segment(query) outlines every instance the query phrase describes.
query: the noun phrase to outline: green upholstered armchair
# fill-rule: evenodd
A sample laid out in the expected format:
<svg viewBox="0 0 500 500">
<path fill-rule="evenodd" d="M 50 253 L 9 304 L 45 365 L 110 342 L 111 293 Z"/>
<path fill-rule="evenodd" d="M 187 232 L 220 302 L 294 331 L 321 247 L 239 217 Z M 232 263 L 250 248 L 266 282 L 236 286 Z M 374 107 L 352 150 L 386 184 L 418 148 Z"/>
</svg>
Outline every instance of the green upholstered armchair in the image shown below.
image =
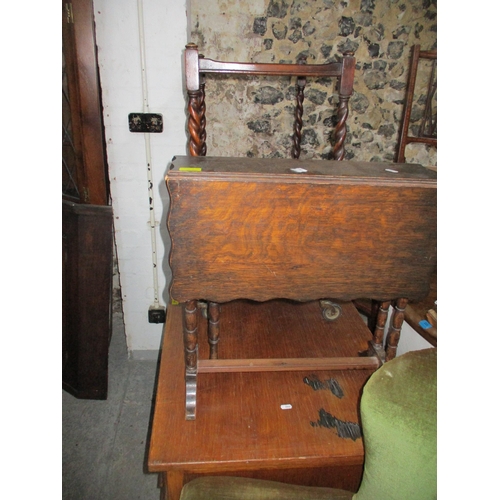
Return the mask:
<svg viewBox="0 0 500 500">
<path fill-rule="evenodd" d="M 437 349 L 431 349 L 409 352 L 386 363 L 374 373 L 364 387 L 361 402 L 361 422 L 365 447 L 365 463 L 361 484 L 357 493 L 331 488 L 300 486 L 248 478 L 214 476 L 198 478 L 185 485 L 182 491 L 181 500 L 377 500 L 428 500 L 437 498 Z"/>
</svg>

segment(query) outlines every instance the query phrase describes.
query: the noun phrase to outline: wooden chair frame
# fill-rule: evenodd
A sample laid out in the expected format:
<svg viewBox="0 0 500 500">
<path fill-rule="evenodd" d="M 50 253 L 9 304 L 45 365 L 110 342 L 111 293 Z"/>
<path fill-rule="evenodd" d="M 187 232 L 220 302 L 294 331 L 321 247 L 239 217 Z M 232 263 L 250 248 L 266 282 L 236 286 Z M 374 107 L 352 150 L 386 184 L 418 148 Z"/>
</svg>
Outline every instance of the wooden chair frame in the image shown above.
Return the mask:
<svg viewBox="0 0 500 500">
<path fill-rule="evenodd" d="M 346 52 L 340 62 L 319 65 L 305 64 L 253 63 L 225 62 L 209 59 L 199 54 L 198 47 L 195 43 L 186 44 L 185 57 L 185 74 L 188 99 L 188 107 L 189 155 L 194 156 L 206 156 L 205 75 L 210 74 L 285 76 L 294 76 L 298 77 L 297 86 L 296 107 L 294 123 L 292 157 L 299 158 L 301 150 L 300 144 L 301 138 L 304 91 L 307 77 L 332 77 L 338 79 L 338 86 L 339 102 L 337 114 L 338 119 L 334 133 L 333 160 L 342 160 L 345 155 L 346 122 L 348 115 L 348 103 L 353 91 L 354 74 L 356 61 L 351 52 Z"/>
<path fill-rule="evenodd" d="M 431 100 L 436 90 L 433 86 L 434 75 L 437 62 L 437 51 L 420 51 L 420 45 L 415 45 L 412 52 L 406 94 L 406 98 L 403 113 L 403 119 L 397 149 L 396 163 L 401 163 L 405 162 L 405 154 L 406 146 L 411 143 L 417 143 L 426 144 L 437 147 L 437 137 L 426 135 L 425 134 L 422 126 L 417 136 L 409 136 L 408 134 L 412 109 L 414 93 L 417 76 L 418 67 L 420 59 L 425 59 L 433 61 L 433 66 L 428 85 L 427 101 L 426 110 L 430 105 Z"/>
</svg>

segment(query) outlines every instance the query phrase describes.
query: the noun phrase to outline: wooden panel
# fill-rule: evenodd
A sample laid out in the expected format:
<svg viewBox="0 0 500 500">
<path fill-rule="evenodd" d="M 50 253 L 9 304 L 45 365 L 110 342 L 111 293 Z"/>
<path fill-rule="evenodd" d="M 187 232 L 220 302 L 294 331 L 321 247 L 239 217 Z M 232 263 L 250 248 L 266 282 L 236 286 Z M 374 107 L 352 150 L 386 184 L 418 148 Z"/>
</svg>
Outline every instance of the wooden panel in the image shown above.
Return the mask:
<svg viewBox="0 0 500 500">
<path fill-rule="evenodd" d="M 108 206 L 79 205 L 63 201 L 63 298 L 62 310 L 63 314 L 62 350 L 63 356 L 63 388 L 77 397 L 92 399 L 106 399 L 108 379 L 108 350 L 111 333 L 111 292 L 112 270 L 112 209 Z"/>
<path fill-rule="evenodd" d="M 97 58 L 97 52 L 95 40 L 93 2 L 89 0 L 73 0 L 71 3 L 74 23 L 69 23 L 63 18 L 63 36 L 66 42 L 71 45 L 71 50 L 66 53 L 66 63 L 71 65 L 74 75 L 70 94 L 72 113 L 72 119 L 75 132 L 80 134 L 78 141 L 81 146 L 80 154 L 82 163 L 79 178 L 83 185 L 79 186 L 81 198 L 80 202 L 97 205 L 107 205 L 108 199 L 107 176 L 107 169 L 105 153 L 105 145 L 102 120 L 102 109 Z M 65 2 L 63 2 L 63 14 L 65 11 Z"/>
<path fill-rule="evenodd" d="M 337 171 L 330 162 L 290 160 L 218 159 L 175 159 L 167 178 L 171 201 L 168 223 L 172 241 L 171 264 L 173 272 L 171 296 L 179 302 L 194 298 L 222 302 L 243 297 L 261 301 L 279 297 L 303 301 L 328 297 L 348 300 L 363 297 L 384 300 L 405 296 L 414 299 L 426 296 L 436 257 L 436 174 L 421 167 L 389 164 L 358 164 L 354 162 L 341 162 Z M 187 164 L 202 169 L 200 173 L 179 171 Z M 308 174 L 294 174 L 291 168 L 304 168 Z M 397 174 L 386 171 L 388 167 Z"/>
</svg>

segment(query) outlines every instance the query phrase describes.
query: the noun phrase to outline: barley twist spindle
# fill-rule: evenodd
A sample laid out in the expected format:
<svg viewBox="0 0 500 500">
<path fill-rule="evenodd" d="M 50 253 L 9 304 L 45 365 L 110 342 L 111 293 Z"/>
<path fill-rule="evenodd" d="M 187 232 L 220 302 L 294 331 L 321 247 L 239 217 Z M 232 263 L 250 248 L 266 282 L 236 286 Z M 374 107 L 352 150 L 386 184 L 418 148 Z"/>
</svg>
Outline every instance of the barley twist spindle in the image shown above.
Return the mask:
<svg viewBox="0 0 500 500">
<path fill-rule="evenodd" d="M 301 132 L 303 124 L 302 115 L 303 117 L 303 111 L 304 89 L 306 82 L 306 78 L 298 78 L 297 83 L 296 90 L 297 88 L 294 127 L 293 140 L 292 157 L 297 160 L 300 156 L 301 150 Z"/>
<path fill-rule="evenodd" d="M 346 137 L 347 131 L 346 124 L 348 113 L 348 103 L 349 97 L 339 96 L 338 122 L 335 128 L 334 135 L 334 147 L 333 152 L 334 160 L 339 161 L 344 159 L 345 153 L 344 142 Z"/>
<path fill-rule="evenodd" d="M 206 146 L 206 118 L 205 114 L 206 110 L 205 99 L 205 85 L 204 78 L 200 85 L 199 107 L 198 107 L 200 118 L 200 131 L 199 136 L 202 144 L 200 154 L 200 156 L 206 156 L 207 147 Z"/>
<path fill-rule="evenodd" d="M 202 119 L 199 108 L 199 105 L 201 90 L 196 91 L 188 91 L 189 102 L 188 105 L 188 112 L 189 116 L 188 121 L 188 129 L 190 137 L 189 142 L 189 151 L 191 156 L 202 156 L 203 142 L 201 135 L 202 133 Z"/>
</svg>

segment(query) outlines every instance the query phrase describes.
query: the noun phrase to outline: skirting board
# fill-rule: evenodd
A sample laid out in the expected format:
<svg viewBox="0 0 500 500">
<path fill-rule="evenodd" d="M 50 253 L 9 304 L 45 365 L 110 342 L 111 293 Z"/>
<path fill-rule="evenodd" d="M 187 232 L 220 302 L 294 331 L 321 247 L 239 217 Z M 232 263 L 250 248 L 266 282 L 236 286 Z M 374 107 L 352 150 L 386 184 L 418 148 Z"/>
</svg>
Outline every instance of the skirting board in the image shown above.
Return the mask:
<svg viewBox="0 0 500 500">
<path fill-rule="evenodd" d="M 130 350 L 129 353 L 129 359 L 136 361 L 158 361 L 159 355 L 159 350 Z"/>
</svg>

